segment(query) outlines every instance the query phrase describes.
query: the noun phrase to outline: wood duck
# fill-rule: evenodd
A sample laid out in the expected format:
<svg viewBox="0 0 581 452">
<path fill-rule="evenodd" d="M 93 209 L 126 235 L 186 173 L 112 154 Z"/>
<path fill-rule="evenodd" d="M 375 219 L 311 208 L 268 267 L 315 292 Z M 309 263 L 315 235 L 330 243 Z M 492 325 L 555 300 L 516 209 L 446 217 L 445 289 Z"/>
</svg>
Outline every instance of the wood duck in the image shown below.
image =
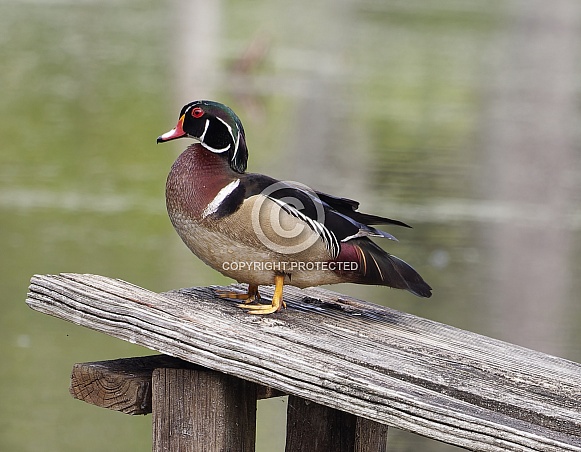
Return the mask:
<svg viewBox="0 0 581 452">
<path fill-rule="evenodd" d="M 431 297 L 431 288 L 413 268 L 401 259 L 387 253 L 369 238 L 377 237 L 395 240 L 395 236 L 371 226 L 382 224 L 410 227 L 401 221 L 358 212 L 359 202 L 315 191 L 297 182 L 279 181 L 265 175 L 246 173 L 248 154 L 244 129 L 239 118 L 229 107 L 213 101 L 199 100 L 187 104 L 181 110 L 176 127 L 157 138 L 158 143 L 185 137 L 197 139 L 174 162 L 166 182 L 166 203 L 169 216 L 176 231 L 192 252 L 208 265 L 226 276 L 249 285 L 247 293 L 219 292 L 219 296 L 244 301 L 240 306 L 252 314 L 271 314 L 286 306 L 283 300 L 283 284 L 290 284 L 301 288 L 343 282 L 388 286 L 406 290 L 420 297 Z M 275 288 L 271 304 L 260 304 L 259 285 L 274 284 Z"/>
</svg>

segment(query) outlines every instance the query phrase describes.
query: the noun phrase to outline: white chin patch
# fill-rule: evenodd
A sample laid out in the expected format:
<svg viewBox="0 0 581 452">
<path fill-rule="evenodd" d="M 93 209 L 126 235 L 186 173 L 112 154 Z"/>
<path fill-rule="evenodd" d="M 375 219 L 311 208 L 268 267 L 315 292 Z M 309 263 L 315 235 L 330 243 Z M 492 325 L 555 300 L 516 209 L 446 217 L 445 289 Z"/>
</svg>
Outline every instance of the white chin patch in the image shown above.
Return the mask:
<svg viewBox="0 0 581 452">
<path fill-rule="evenodd" d="M 201 142 L 202 146 L 203 146 L 210 151 L 218 154 L 226 152 L 229 150 L 231 145 L 226 146 L 226 147 L 221 149 L 217 149 L 213 148 L 207 144 L 203 142 Z"/>
</svg>

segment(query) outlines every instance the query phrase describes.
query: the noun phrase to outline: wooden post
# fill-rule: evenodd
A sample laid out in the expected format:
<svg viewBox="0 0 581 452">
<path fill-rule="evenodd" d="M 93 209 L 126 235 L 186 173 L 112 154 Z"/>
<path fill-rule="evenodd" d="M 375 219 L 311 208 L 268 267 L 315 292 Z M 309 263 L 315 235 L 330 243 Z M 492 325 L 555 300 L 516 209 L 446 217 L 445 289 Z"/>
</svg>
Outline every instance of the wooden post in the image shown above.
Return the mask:
<svg viewBox="0 0 581 452">
<path fill-rule="evenodd" d="M 354 452 L 387 452 L 388 448 L 388 425 L 382 424 L 374 421 L 359 417 L 357 417 L 357 422 L 355 436 L 355 445 Z"/>
<path fill-rule="evenodd" d="M 288 399 L 286 452 L 299 452 L 303 451 L 320 452 L 332 451 L 343 452 L 367 452 L 376 451 L 385 452 L 387 448 L 387 426 L 371 421 L 291 395 Z"/>
<path fill-rule="evenodd" d="M 252 383 L 224 374 L 208 370 L 162 368 L 154 370 L 152 377 L 153 447 L 153 452 L 170 451 L 190 452 L 199 451 L 217 452 L 222 451 L 236 451 L 251 452 L 255 450 L 256 416 L 256 386 Z"/>
</svg>

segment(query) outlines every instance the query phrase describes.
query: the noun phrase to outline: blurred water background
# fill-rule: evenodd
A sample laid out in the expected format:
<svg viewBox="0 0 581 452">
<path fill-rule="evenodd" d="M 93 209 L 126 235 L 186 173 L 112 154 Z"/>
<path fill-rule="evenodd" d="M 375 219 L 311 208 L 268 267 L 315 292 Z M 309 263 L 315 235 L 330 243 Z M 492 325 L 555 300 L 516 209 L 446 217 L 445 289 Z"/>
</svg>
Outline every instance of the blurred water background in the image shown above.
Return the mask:
<svg viewBox="0 0 581 452">
<path fill-rule="evenodd" d="M 68 394 L 69 374 L 73 363 L 149 354 L 150 351 L 29 310 L 24 303 L 29 279 L 34 273 L 85 272 L 121 278 L 155 291 L 230 282 L 192 256 L 174 232 L 165 213 L 164 184 L 170 166 L 186 141 L 156 147 L 155 137 L 174 126 L 180 106 L 193 99 L 210 98 L 230 105 L 244 121 L 250 153 L 249 170 L 301 182 L 323 191 L 360 200 L 363 211 L 400 219 L 415 226 L 412 230 L 389 229 L 401 242 L 382 244 L 391 252 L 413 264 L 435 289 L 430 301 L 385 288 L 336 285 L 333 289 L 421 316 L 581 362 L 580 240 L 579 58 L 581 3 L 575 0 L 539 1 L 412 0 L 230 1 L 140 1 L 0 0 L 0 127 L 2 139 L 0 158 L 0 451 L 151 450 L 151 417 L 129 417 L 75 401 Z M 284 451 L 285 399 L 259 402 L 258 452 Z M 390 451 L 450 451 L 456 448 L 391 429 Z"/>
</svg>

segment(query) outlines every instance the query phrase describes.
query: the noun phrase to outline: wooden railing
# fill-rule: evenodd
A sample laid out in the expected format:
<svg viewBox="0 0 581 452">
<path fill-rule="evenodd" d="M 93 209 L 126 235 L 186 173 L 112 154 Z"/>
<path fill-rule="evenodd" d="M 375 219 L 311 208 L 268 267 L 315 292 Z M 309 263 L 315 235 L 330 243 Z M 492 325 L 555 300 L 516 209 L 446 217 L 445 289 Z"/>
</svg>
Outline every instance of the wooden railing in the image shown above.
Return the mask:
<svg viewBox="0 0 581 452">
<path fill-rule="evenodd" d="M 94 275 L 64 274 L 32 277 L 26 303 L 37 310 L 170 355 L 74 365 L 70 392 L 78 399 L 131 414 L 153 413 L 153 450 L 254 451 L 256 398 L 289 394 L 286 451 L 386 451 L 387 426 L 393 426 L 475 451 L 581 451 L 581 365 L 558 358 L 318 288 L 303 290 L 285 286 L 287 309 L 271 316 L 254 316 L 215 296 L 212 288 L 196 287 L 158 294 L 123 281 Z M 272 291 L 265 287 L 263 296 L 272 296 Z"/>
</svg>

